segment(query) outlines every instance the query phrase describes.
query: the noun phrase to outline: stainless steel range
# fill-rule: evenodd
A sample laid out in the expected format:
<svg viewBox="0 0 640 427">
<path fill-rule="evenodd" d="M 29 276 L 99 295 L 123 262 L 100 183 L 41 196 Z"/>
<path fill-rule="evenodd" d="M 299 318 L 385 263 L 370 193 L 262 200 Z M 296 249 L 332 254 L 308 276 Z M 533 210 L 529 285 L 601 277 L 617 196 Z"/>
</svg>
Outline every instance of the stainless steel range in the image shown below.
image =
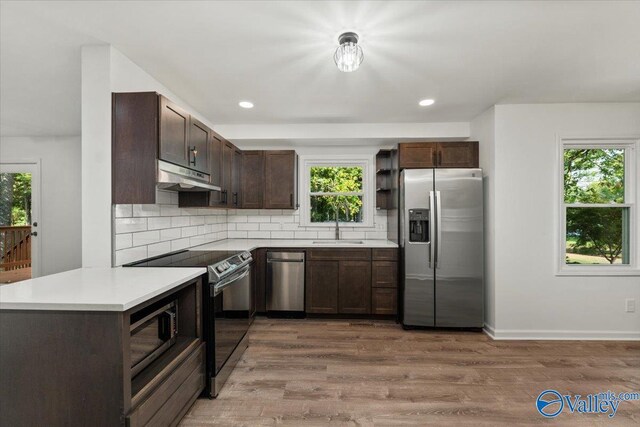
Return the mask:
<svg viewBox="0 0 640 427">
<path fill-rule="evenodd" d="M 207 267 L 209 286 L 204 286 L 203 305 L 203 330 L 207 353 L 207 384 L 205 392 L 209 397 L 216 397 L 248 345 L 247 332 L 255 315 L 254 284 L 252 274 L 253 259 L 249 252 L 208 251 L 202 250 L 185 250 L 125 265 L 125 267 Z"/>
</svg>

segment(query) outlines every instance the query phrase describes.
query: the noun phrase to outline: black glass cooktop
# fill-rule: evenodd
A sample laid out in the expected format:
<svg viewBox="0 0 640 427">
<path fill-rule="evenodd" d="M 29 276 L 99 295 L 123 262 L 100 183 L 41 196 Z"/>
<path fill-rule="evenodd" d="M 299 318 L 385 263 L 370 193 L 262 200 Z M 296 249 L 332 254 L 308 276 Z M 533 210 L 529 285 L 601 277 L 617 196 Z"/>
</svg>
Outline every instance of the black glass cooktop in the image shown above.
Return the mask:
<svg viewBox="0 0 640 427">
<path fill-rule="evenodd" d="M 196 250 L 183 250 L 156 257 L 143 260 L 123 265 L 126 267 L 206 267 L 224 260 L 237 254 L 237 251 L 218 251 Z"/>
</svg>

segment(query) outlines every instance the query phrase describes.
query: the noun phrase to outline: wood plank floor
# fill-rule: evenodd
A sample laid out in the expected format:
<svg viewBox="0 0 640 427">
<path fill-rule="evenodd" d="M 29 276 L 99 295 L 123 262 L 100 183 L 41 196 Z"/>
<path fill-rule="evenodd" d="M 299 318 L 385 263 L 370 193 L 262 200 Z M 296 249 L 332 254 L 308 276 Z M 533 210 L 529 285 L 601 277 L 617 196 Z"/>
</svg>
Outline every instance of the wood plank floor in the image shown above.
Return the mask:
<svg viewBox="0 0 640 427">
<path fill-rule="evenodd" d="M 640 342 L 572 341 L 494 341 L 480 332 L 405 331 L 393 322 L 332 320 L 277 320 L 258 318 L 250 330 L 250 347 L 216 400 L 198 399 L 182 421 L 182 426 L 267 426 L 276 425 L 309 426 L 484 425 L 520 425 L 543 424 L 579 425 L 640 425 L 640 402 L 622 402 L 615 417 L 563 413 L 553 420 L 544 419 L 535 409 L 535 399 L 545 388 L 581 395 L 606 391 L 640 391 Z"/>
</svg>

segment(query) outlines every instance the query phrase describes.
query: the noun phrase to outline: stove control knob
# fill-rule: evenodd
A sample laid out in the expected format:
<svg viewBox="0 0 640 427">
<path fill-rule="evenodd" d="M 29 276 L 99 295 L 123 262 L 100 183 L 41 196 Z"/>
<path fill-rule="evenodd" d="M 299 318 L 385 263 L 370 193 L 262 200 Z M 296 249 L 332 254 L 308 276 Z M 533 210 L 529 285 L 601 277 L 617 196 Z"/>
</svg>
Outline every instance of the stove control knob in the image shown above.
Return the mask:
<svg viewBox="0 0 640 427">
<path fill-rule="evenodd" d="M 227 268 L 223 265 L 220 265 L 216 267 L 216 270 L 220 273 L 221 273 Z"/>
</svg>

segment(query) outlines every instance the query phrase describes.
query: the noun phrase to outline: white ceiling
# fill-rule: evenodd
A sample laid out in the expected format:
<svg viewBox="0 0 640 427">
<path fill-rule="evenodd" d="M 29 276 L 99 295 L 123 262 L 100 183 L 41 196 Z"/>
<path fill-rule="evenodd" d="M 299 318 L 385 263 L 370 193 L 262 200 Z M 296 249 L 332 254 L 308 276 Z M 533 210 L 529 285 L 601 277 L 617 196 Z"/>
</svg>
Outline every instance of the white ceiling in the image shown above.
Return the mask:
<svg viewBox="0 0 640 427">
<path fill-rule="evenodd" d="M 80 45 L 109 42 L 215 124 L 237 124 L 437 122 L 467 121 L 495 103 L 640 101 L 640 2 L 399 2 L 288 2 L 203 2 L 155 2 L 147 1 L 93 2 L 2 2 L 0 9 L 0 114 L 2 135 L 71 135 L 80 133 Z M 332 60 L 337 35 L 346 28 L 359 32 L 365 60 L 356 73 L 339 73 Z M 237 107 L 238 100 L 252 100 L 257 107 L 249 111 Z M 416 105 L 421 98 L 436 98 L 436 104 L 426 108 Z"/>
</svg>

